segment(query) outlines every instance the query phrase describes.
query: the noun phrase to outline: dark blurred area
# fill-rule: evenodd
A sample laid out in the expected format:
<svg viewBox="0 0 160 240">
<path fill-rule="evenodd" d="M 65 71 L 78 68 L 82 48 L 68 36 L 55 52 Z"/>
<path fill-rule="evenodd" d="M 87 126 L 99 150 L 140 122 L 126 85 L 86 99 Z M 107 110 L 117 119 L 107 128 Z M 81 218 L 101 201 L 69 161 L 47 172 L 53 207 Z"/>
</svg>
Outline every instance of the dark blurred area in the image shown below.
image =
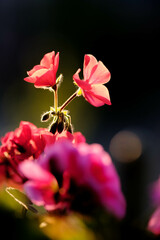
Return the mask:
<svg viewBox="0 0 160 240">
<path fill-rule="evenodd" d="M 35 89 L 33 85 L 23 81 L 27 71 L 31 69 L 34 65 L 38 64 L 45 53 L 52 51 L 60 52 L 60 63 L 58 73 L 63 73 L 64 80 L 59 91 L 59 101 L 61 105 L 76 89 L 71 78 L 80 66 L 82 70 L 84 54 L 91 54 L 103 62 L 111 72 L 111 81 L 106 85 L 110 93 L 112 105 L 98 108 L 93 107 L 81 97 L 72 102 L 67 108 L 70 112 L 75 131 L 82 131 L 89 143 L 97 142 L 103 145 L 105 149 L 109 151 L 120 175 L 123 190 L 127 200 L 127 213 L 126 218 L 121 225 L 119 239 L 134 239 L 138 237 L 142 239 L 155 239 L 145 229 L 149 217 L 151 213 L 151 207 L 148 192 L 148 187 L 150 183 L 158 178 L 160 171 L 160 124 L 160 114 L 159 110 L 160 98 L 159 70 L 160 40 L 160 1 L 156 0 L 105 0 L 84 0 L 78 1 L 66 0 L 0 0 L 0 70 L 1 76 L 0 99 L 0 136 L 16 128 L 21 120 L 29 121 L 40 127 L 47 127 L 40 122 L 40 115 L 53 105 L 53 97 L 51 93 L 40 89 Z M 115 135 L 124 130 L 129 131 L 136 134 L 142 146 L 141 154 L 133 161 L 119 161 L 110 150 L 111 141 Z"/>
</svg>

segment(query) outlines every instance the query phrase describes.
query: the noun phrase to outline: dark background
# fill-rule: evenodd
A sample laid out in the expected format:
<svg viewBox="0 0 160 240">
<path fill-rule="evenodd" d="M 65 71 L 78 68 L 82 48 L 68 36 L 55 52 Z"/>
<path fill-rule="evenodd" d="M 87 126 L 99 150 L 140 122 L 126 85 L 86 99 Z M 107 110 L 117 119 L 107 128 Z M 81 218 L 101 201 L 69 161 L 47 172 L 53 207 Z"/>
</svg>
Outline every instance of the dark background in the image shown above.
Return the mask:
<svg viewBox="0 0 160 240">
<path fill-rule="evenodd" d="M 143 148 L 142 154 L 137 161 L 130 163 L 122 163 L 113 158 L 119 172 L 122 182 L 122 187 L 126 196 L 128 205 L 126 218 L 123 225 L 121 239 L 133 239 L 139 235 L 143 239 L 149 239 L 153 237 L 144 230 L 151 210 L 148 198 L 148 184 L 158 178 L 160 170 L 159 162 L 160 158 L 160 114 L 159 110 L 160 98 L 159 70 L 160 14 L 160 2 L 155 0 L 98 0 L 75 1 L 69 0 L 0 0 L 0 75 L 1 80 L 0 95 L 0 136 L 16 128 L 21 120 L 30 121 L 40 127 L 45 127 L 40 121 L 40 115 L 53 104 L 53 97 L 51 93 L 40 89 L 35 89 L 32 84 L 27 83 L 22 79 L 27 76 L 26 71 L 31 69 L 34 65 L 38 64 L 45 53 L 52 51 L 60 52 L 60 63 L 58 73 L 63 73 L 64 80 L 59 91 L 59 101 L 61 105 L 76 89 L 72 82 L 72 77 L 79 67 L 82 69 L 84 54 L 92 54 L 104 63 L 111 72 L 111 80 L 107 85 L 111 98 L 112 106 L 105 106 L 98 108 L 93 107 L 82 98 L 77 99 L 67 107 L 71 114 L 75 131 L 82 131 L 89 143 L 97 142 L 102 144 L 107 151 L 113 136 L 118 132 L 126 129 L 135 133 L 141 141 Z"/>
</svg>

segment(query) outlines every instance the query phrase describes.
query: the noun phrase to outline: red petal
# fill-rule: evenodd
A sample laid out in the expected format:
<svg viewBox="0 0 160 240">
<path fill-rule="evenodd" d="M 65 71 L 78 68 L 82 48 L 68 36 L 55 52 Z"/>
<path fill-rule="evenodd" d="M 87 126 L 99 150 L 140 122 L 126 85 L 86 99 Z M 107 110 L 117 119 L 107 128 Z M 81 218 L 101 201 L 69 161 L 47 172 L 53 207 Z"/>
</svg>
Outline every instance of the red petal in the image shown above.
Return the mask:
<svg viewBox="0 0 160 240">
<path fill-rule="evenodd" d="M 55 53 L 53 50 L 52 52 L 45 54 L 40 63 L 41 66 L 48 68 L 50 68 L 50 65 L 53 64 L 54 64 L 55 54 Z"/>
<path fill-rule="evenodd" d="M 110 80 L 110 76 L 111 76 L 109 71 L 101 61 L 99 61 L 97 67 L 92 70 L 95 70 L 91 72 L 91 75 L 89 81 L 90 84 L 102 84 L 106 83 Z"/>
<path fill-rule="evenodd" d="M 89 85 L 85 80 L 81 80 L 79 77 L 79 73 L 81 70 L 82 69 L 78 69 L 77 71 L 73 76 L 73 78 L 77 85 L 83 90 L 83 89 L 87 90 L 91 89 L 90 83 Z"/>
<path fill-rule="evenodd" d="M 37 130 L 37 128 L 33 123 L 26 121 L 21 121 L 20 123 L 20 127 L 24 127 L 22 126 L 27 125 L 29 126 L 31 130 Z"/>
<path fill-rule="evenodd" d="M 54 64 L 55 68 L 54 67 L 55 72 L 57 72 L 59 64 L 59 51 L 56 55 L 54 60 Z"/>
<path fill-rule="evenodd" d="M 27 77 L 25 78 L 24 79 L 24 80 L 31 83 L 35 83 L 36 79 L 32 77 Z"/>
<path fill-rule="evenodd" d="M 94 68 L 95 65 L 97 65 L 97 61 L 95 57 L 92 55 L 85 55 L 84 59 L 84 63 L 83 70 L 84 78 L 85 80 L 89 79 L 93 68 Z"/>
<path fill-rule="evenodd" d="M 106 104 L 111 105 L 109 93 L 107 88 L 103 85 L 99 84 L 100 85 L 96 84 L 98 85 L 93 85 L 91 90 L 89 91 L 84 91 L 84 96 L 89 103 L 96 107 L 102 106 L 102 105 Z"/>
<path fill-rule="evenodd" d="M 79 75 L 79 74 L 81 70 L 80 67 L 75 74 L 73 76 L 74 81 L 79 80 L 80 80 Z"/>
<path fill-rule="evenodd" d="M 21 145 L 23 145 L 27 144 L 27 143 L 31 138 L 31 129 L 29 125 L 28 124 L 24 124 L 24 122 L 21 122 L 20 125 L 20 127 L 15 130 L 14 134 L 14 138 L 13 140 Z"/>
<path fill-rule="evenodd" d="M 86 142 L 86 138 L 83 136 L 81 132 L 76 132 L 73 134 L 74 140 L 74 142 L 75 144 L 84 143 Z"/>
<path fill-rule="evenodd" d="M 56 73 L 52 70 L 42 69 L 37 71 L 31 76 L 36 79 L 34 83 L 34 86 L 39 88 L 40 87 L 54 86 L 56 82 Z"/>
<path fill-rule="evenodd" d="M 44 68 L 42 68 L 38 70 L 33 73 L 32 76 L 26 78 L 23 80 L 33 83 L 35 83 L 37 80 L 38 79 L 48 71 L 48 69 Z"/>
<path fill-rule="evenodd" d="M 30 71 L 27 71 L 27 74 L 30 76 L 38 70 L 45 68 L 44 67 L 40 65 L 38 65 L 34 66 Z"/>
</svg>

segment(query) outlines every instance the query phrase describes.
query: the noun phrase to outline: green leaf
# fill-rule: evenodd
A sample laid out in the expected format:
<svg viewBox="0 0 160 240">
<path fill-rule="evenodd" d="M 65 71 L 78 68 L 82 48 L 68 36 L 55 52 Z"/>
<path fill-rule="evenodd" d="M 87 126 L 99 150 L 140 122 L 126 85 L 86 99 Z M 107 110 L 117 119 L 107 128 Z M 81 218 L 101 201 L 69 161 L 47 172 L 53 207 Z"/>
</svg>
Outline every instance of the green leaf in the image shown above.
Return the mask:
<svg viewBox="0 0 160 240">
<path fill-rule="evenodd" d="M 39 212 L 37 210 L 37 209 L 32 206 L 33 204 L 27 196 L 22 192 L 17 189 L 16 189 L 12 187 L 8 187 L 5 189 L 8 194 L 17 202 L 21 205 L 27 210 L 29 210 L 35 213 Z"/>
</svg>

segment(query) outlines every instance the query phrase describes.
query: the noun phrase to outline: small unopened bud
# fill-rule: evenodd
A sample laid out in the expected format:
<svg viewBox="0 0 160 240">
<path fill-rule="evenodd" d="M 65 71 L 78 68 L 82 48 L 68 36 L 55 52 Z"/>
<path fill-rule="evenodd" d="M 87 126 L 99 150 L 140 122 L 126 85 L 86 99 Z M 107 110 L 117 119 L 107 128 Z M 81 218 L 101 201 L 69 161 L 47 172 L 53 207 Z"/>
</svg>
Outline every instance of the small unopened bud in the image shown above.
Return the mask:
<svg viewBox="0 0 160 240">
<path fill-rule="evenodd" d="M 54 134 L 56 133 L 58 122 L 57 121 L 55 122 L 54 123 L 50 125 L 49 131 Z"/>
<path fill-rule="evenodd" d="M 58 133 L 61 133 L 64 129 L 64 122 L 62 121 L 58 123 Z"/>
<path fill-rule="evenodd" d="M 58 84 L 58 86 L 62 83 L 63 79 L 63 75 L 61 73 L 58 78 L 56 80 L 56 84 Z"/>
<path fill-rule="evenodd" d="M 44 122 L 48 121 L 50 118 L 50 112 L 45 112 L 41 117 L 41 121 Z"/>
</svg>

